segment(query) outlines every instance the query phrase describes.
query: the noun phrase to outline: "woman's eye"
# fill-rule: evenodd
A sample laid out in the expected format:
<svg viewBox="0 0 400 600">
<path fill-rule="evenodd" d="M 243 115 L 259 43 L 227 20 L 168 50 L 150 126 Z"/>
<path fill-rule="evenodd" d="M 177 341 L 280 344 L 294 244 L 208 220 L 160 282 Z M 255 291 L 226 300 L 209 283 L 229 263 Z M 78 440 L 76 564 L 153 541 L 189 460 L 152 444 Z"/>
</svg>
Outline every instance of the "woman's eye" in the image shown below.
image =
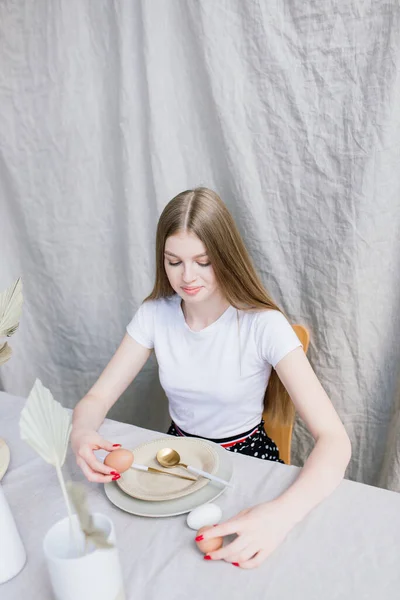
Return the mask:
<svg viewBox="0 0 400 600">
<path fill-rule="evenodd" d="M 168 260 L 168 265 L 171 266 L 178 266 L 182 264 L 182 261 L 173 262 L 169 261 Z M 196 263 L 200 266 L 203 267 L 207 267 L 211 265 L 211 262 L 207 262 L 209 263 Z"/>
</svg>

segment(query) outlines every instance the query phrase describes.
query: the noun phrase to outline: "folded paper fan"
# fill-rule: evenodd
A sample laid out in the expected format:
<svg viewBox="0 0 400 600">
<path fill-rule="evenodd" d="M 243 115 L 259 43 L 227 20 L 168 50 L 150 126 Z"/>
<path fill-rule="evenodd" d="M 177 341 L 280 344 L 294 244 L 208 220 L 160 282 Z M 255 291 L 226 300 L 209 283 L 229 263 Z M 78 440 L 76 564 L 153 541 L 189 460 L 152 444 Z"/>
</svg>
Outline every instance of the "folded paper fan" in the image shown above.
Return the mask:
<svg viewBox="0 0 400 600">
<path fill-rule="evenodd" d="M 6 362 L 8 361 L 12 354 L 12 350 L 10 346 L 9 346 L 6 341 L 1 347 L 0 345 L 0 366 Z"/>
<path fill-rule="evenodd" d="M 65 461 L 69 438 L 72 429 L 70 412 L 55 401 L 50 391 L 44 387 L 40 380 L 37 378 L 22 411 L 19 422 L 21 438 L 25 441 L 48 463 L 55 467 L 67 507 L 68 513 L 72 515 L 69 501 L 61 468 Z"/>
<path fill-rule="evenodd" d="M 5 336 L 9 337 L 14 334 L 19 325 L 19 320 L 21 315 L 23 298 L 22 293 L 22 282 L 20 277 L 16 282 L 0 294 L 0 338 Z M 0 365 L 1 365 L 8 361 L 12 354 L 12 349 L 7 343 L 3 343 L 0 339 Z"/>
<path fill-rule="evenodd" d="M 20 277 L 19 279 L 3 292 L 0 295 L 0 337 L 5 336 L 9 337 L 14 334 L 18 326 L 21 315 L 23 298 L 22 291 L 22 282 Z"/>
</svg>

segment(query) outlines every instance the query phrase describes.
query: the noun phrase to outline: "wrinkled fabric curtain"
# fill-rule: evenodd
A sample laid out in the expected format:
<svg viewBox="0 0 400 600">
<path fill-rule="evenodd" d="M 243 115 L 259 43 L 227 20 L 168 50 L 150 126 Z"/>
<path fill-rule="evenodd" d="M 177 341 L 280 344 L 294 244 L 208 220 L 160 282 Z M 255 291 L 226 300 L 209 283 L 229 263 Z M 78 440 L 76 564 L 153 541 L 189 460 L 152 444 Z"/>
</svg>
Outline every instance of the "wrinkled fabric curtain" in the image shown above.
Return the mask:
<svg viewBox="0 0 400 600">
<path fill-rule="evenodd" d="M 1 290 L 21 275 L 25 300 L 20 328 L 12 339 L 13 357 L 0 371 L 0 387 L 8 392 L 26 396 L 37 376 L 65 406 L 73 407 L 95 381 L 117 347 L 134 312 L 151 289 L 154 275 L 154 238 L 158 216 L 169 199 L 184 189 L 203 184 L 218 191 L 235 217 L 266 288 L 292 321 L 308 326 L 312 338 L 308 357 L 339 413 L 353 442 L 353 456 L 347 477 L 400 490 L 399 397 L 400 331 L 400 10 L 398 2 L 364 1 L 303 2 L 239 0 L 91 0 L 4 0 L 0 5 L 0 148 Z M 168 425 L 167 403 L 157 378 L 157 366 L 153 358 L 111 411 L 110 417 L 163 431 Z M 304 464 L 313 442 L 303 423 L 297 419 L 293 443 L 293 464 Z"/>
</svg>

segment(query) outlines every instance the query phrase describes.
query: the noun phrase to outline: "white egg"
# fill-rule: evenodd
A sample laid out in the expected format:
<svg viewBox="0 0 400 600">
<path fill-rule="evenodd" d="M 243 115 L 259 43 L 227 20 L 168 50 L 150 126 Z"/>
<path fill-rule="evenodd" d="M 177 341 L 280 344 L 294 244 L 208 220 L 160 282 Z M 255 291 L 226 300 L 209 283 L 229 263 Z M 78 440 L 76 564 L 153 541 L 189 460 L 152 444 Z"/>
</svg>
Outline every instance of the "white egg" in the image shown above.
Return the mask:
<svg viewBox="0 0 400 600">
<path fill-rule="evenodd" d="M 201 527 L 213 525 L 219 523 L 222 517 L 222 511 L 220 507 L 215 504 L 209 503 L 197 507 L 187 515 L 187 525 L 192 529 L 198 531 Z"/>
</svg>

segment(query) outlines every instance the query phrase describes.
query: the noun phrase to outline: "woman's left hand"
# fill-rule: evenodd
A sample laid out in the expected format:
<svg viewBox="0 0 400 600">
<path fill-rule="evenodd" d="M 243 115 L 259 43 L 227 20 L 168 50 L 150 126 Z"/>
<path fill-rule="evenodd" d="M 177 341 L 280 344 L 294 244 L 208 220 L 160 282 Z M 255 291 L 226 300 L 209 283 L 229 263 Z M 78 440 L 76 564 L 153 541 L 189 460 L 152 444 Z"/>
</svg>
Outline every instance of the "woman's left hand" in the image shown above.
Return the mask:
<svg viewBox="0 0 400 600">
<path fill-rule="evenodd" d="M 218 550 L 209 553 L 204 558 L 211 560 L 224 560 L 242 568 L 249 569 L 260 565 L 283 541 L 294 525 L 278 501 L 271 501 L 242 511 L 231 519 L 214 527 L 203 533 L 203 539 L 206 540 L 227 535 L 236 534 L 237 536 L 232 542 Z"/>
</svg>

